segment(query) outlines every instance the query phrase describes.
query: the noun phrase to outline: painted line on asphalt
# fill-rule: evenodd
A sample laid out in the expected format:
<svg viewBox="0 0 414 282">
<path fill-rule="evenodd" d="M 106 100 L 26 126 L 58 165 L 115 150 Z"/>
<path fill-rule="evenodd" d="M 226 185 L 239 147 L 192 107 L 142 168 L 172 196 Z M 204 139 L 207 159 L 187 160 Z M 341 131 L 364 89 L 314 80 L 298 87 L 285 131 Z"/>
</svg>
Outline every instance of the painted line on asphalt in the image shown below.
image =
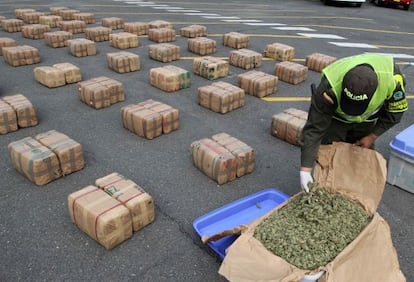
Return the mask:
<svg viewBox="0 0 414 282">
<path fill-rule="evenodd" d="M 316 30 L 306 27 L 294 27 L 289 26 L 285 27 L 270 27 L 273 29 L 288 31 L 314 31 Z"/>
<path fill-rule="evenodd" d="M 376 47 L 376 46 L 364 43 L 360 43 L 342 42 L 329 42 L 327 43 L 332 44 L 341 47 L 361 48 L 369 48 L 376 49 L 379 47 Z"/>
<path fill-rule="evenodd" d="M 414 59 L 414 56 L 405 54 L 389 53 L 383 53 L 369 52 L 364 52 L 368 54 L 369 54 L 386 55 L 394 57 L 392 58 L 403 59 Z"/>
<path fill-rule="evenodd" d="M 337 35 L 331 34 L 325 34 L 307 33 L 296 33 L 299 35 L 312 38 L 318 38 L 335 39 L 347 39 L 345 38 Z"/>
<path fill-rule="evenodd" d="M 255 26 L 284 26 L 287 24 L 279 23 L 244 23 L 244 25 Z"/>
<path fill-rule="evenodd" d="M 231 19 L 229 20 L 223 20 L 221 21 L 230 22 L 236 22 L 243 23 L 245 22 L 249 23 L 250 22 L 255 23 L 262 22 L 261 20 L 247 19 Z"/>
</svg>

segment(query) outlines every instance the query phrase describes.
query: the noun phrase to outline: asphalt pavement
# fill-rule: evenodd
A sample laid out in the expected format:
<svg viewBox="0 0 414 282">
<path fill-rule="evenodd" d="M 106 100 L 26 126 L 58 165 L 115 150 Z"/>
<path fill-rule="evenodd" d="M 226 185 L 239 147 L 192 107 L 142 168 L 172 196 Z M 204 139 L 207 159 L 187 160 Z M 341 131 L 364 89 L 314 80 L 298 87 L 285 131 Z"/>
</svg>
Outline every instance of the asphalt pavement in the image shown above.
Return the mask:
<svg viewBox="0 0 414 282">
<path fill-rule="evenodd" d="M 317 83 L 321 74 L 309 70 L 307 81 L 297 85 L 279 82 L 277 92 L 263 99 L 246 95 L 245 106 L 225 114 L 215 113 L 198 105 L 197 88 L 213 82 L 191 73 L 191 87 L 172 93 L 163 92 L 149 84 L 149 70 L 166 64 L 148 58 L 148 45 L 155 44 L 145 36 L 139 36 L 139 46 L 126 50 L 140 56 L 141 70 L 121 75 L 109 69 L 106 60 L 106 53 L 119 51 L 107 42 L 97 42 L 98 55 L 79 58 L 72 56 L 66 48 L 52 48 L 47 46 L 43 39 L 34 40 L 23 38 L 21 32 L 11 33 L 0 30 L 0 37 L 14 38 L 19 45 L 26 44 L 40 49 L 41 60 L 39 64 L 16 67 L 9 66 L 0 56 L 0 97 L 21 93 L 31 100 L 37 111 L 40 124 L 0 136 L 0 281 L 225 281 L 218 273 L 221 261 L 201 241 L 192 226 L 194 220 L 212 210 L 266 188 L 275 188 L 291 197 L 300 191 L 299 179 L 300 153 L 299 148 L 270 135 L 271 116 L 288 108 L 309 109 L 310 83 Z M 100 26 L 104 17 L 121 17 L 127 22 L 145 22 L 163 20 L 171 22 L 178 35 L 181 27 L 197 23 L 208 27 L 208 37 L 217 40 L 217 51 L 214 56 L 228 58 L 231 48 L 222 45 L 222 34 L 235 31 L 251 35 L 249 49 L 262 53 L 267 44 L 277 42 L 295 46 L 295 62 L 303 64 L 307 55 L 316 52 L 324 53 L 339 58 L 367 52 L 392 54 L 406 77 L 410 108 L 400 124 L 391 129 L 377 140 L 375 149 L 388 159 L 390 155 L 389 144 L 396 135 L 413 123 L 414 63 L 414 34 L 413 9 L 386 8 L 365 2 L 361 8 L 344 5 L 325 6 L 319 1 L 216 1 L 129 1 L 125 0 L 59 1 L 0 1 L 0 16 L 15 18 L 14 9 L 29 8 L 48 12 L 50 7 L 66 7 L 96 14 L 96 23 L 88 26 Z M 109 252 L 71 223 L 67 203 L 68 194 L 94 183 L 95 179 L 117 171 L 142 186 L 154 198 L 156 217 L 155 221 Z M 51 130 L 58 130 L 82 144 L 86 164 L 84 169 L 56 180 L 39 188 L 15 170 L 8 155 L 7 146 L 10 142 Z M 257 153 L 255 172 L 222 185 L 207 177 L 193 165 L 190 153 L 190 143 L 220 132 L 226 132 L 253 147 Z M 62 62 L 69 62 L 79 66 L 83 80 L 106 75 L 123 83 L 127 100 L 97 111 L 81 102 L 78 97 L 76 83 L 50 89 L 34 81 L 33 69 L 38 66 L 48 66 Z M 402 189 L 387 184 L 378 211 L 388 222 L 401 268 L 408 281 L 414 281 L 414 214 L 413 203 L 414 195 Z M 180 129 L 149 141 L 123 129 L 120 112 L 123 106 L 147 99 L 158 100 L 180 110 Z M 199 56 L 187 51 L 187 38 L 178 36 L 174 44 L 181 46 L 181 59 L 170 64 L 192 71 L 192 59 Z M 230 75 L 219 80 L 237 85 L 237 75 L 247 71 L 230 65 Z M 265 59 L 258 70 L 273 74 L 276 61 Z M 84 38 L 83 34 L 75 34 L 75 38 Z"/>
</svg>

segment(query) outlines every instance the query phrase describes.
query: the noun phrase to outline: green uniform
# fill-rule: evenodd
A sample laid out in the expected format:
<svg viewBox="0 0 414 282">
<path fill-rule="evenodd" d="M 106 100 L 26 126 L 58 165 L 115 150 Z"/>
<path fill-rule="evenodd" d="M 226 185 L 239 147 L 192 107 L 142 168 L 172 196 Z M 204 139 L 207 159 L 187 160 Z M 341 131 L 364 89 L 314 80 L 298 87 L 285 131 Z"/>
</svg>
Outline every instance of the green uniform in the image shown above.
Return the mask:
<svg viewBox="0 0 414 282">
<path fill-rule="evenodd" d="M 353 143 L 372 133 L 379 136 L 396 124 L 400 122 L 403 114 L 408 108 L 408 104 L 404 92 L 404 83 L 402 75 L 398 67 L 394 63 L 392 57 L 379 55 L 367 54 L 363 54 L 339 60 L 325 68 L 322 72 L 322 76 L 320 84 L 312 95 L 309 113 L 308 120 L 303 130 L 303 138 L 301 150 L 301 166 L 306 167 L 312 167 L 318 151 L 320 144 L 329 144 L 340 141 L 344 142 Z M 372 67 L 377 74 L 378 82 L 378 86 L 365 112 L 359 116 L 350 116 L 345 114 L 341 109 L 339 103 L 341 98 L 342 88 L 342 80 L 347 71 L 356 66 L 362 64 L 366 64 Z"/>
</svg>

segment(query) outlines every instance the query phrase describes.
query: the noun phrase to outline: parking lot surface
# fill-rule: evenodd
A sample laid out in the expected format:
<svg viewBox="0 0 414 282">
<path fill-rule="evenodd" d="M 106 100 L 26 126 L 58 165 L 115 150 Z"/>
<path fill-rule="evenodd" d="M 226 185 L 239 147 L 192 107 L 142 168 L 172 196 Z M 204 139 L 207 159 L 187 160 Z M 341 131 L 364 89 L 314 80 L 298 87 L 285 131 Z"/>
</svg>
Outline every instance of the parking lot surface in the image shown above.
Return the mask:
<svg viewBox="0 0 414 282">
<path fill-rule="evenodd" d="M 166 64 L 148 58 L 148 45 L 153 44 L 146 35 L 139 36 L 139 46 L 126 50 L 139 55 L 141 63 L 140 71 L 120 74 L 108 69 L 106 53 L 119 51 L 107 41 L 97 43 L 98 55 L 79 58 L 72 56 L 66 48 L 50 48 L 43 41 L 23 38 L 21 32 L 11 33 L 0 30 L 0 36 L 13 38 L 21 45 L 29 45 L 40 49 L 41 60 L 39 64 L 15 67 L 10 66 L 0 56 L 0 97 L 22 93 L 34 104 L 40 124 L 0 136 L 0 177 L 1 181 L 0 214 L 0 281 L 7 281 L 86 281 L 225 281 L 218 273 L 221 261 L 201 242 L 191 223 L 203 214 L 236 200 L 266 188 L 275 188 L 290 196 L 300 192 L 299 176 L 300 148 L 270 135 L 271 116 L 291 107 L 307 111 L 309 106 L 310 84 L 318 82 L 320 74 L 309 70 L 307 80 L 297 85 L 279 82 L 277 92 L 263 99 L 247 95 L 244 107 L 225 114 L 215 113 L 198 105 L 197 88 L 213 82 L 191 73 L 191 87 L 172 93 L 163 92 L 149 84 L 149 70 Z M 14 9 L 29 8 L 48 12 L 50 7 L 66 7 L 96 14 L 96 23 L 89 26 L 100 26 L 102 18 L 119 17 L 128 22 L 145 22 L 163 20 L 171 22 L 179 35 L 179 28 L 193 24 L 205 25 L 208 29 L 208 37 L 218 41 L 215 56 L 227 59 L 232 48 L 222 45 L 222 34 L 234 31 L 250 35 L 249 49 L 262 53 L 267 44 L 278 42 L 296 47 L 294 62 L 303 64 L 307 55 L 318 52 L 339 58 L 362 53 L 384 53 L 393 55 L 405 76 L 410 108 L 401 122 L 378 139 L 375 148 L 388 160 L 390 153 L 389 143 L 396 135 L 413 123 L 414 63 L 414 33 L 413 10 L 379 7 L 365 2 L 361 8 L 339 5 L 325 6 L 319 1 L 191 1 L 94 0 L 90 1 L 6 1 L 0 1 L 0 16 L 15 18 Z M 70 220 L 67 201 L 68 194 L 94 183 L 95 179 L 116 171 L 142 186 L 154 199 L 156 216 L 155 221 L 109 252 L 76 227 Z M 56 180 L 39 188 L 14 169 L 6 146 L 11 142 L 52 129 L 60 131 L 82 144 L 86 164 L 84 169 Z M 253 147 L 257 153 L 255 171 L 221 186 L 193 166 L 190 151 L 190 143 L 220 132 L 226 132 Z M 80 68 L 83 80 L 106 75 L 123 83 L 127 100 L 104 109 L 96 110 L 79 101 L 77 85 L 72 84 L 50 89 L 34 80 L 33 69 L 38 66 L 48 66 L 61 62 L 70 62 Z M 400 266 L 408 281 L 414 281 L 414 223 L 413 194 L 387 183 L 378 211 L 390 225 L 392 237 L 399 259 Z M 123 106 L 143 101 L 151 98 L 165 103 L 180 110 L 180 126 L 178 130 L 151 140 L 139 137 L 123 128 L 120 111 Z M 178 36 L 174 44 L 181 46 L 181 59 L 170 63 L 191 71 L 193 59 L 199 56 L 187 51 L 187 38 Z M 247 71 L 230 65 L 230 75 L 219 80 L 238 85 L 237 75 Z M 258 70 L 273 74 L 276 61 L 266 58 Z M 74 36 L 81 39 L 85 36 L 82 32 Z"/>
</svg>

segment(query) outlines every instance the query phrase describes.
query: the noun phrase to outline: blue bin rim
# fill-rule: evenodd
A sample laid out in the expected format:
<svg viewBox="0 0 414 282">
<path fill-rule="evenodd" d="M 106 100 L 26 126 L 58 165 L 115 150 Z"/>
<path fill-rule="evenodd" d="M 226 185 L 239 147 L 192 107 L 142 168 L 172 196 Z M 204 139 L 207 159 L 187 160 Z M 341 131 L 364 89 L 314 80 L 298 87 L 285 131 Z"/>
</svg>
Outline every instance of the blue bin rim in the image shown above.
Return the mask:
<svg viewBox="0 0 414 282">
<path fill-rule="evenodd" d="M 408 145 L 406 144 L 410 136 L 405 136 L 407 135 L 411 132 L 413 132 L 413 138 L 414 136 L 414 124 L 413 124 L 395 136 L 393 140 L 391 141 L 389 145 L 393 151 L 395 151 L 410 158 L 414 159 L 414 151 L 413 153 L 407 150 L 404 150 L 404 148 L 399 147 L 394 144 L 399 138 L 403 137 L 405 138 L 401 141 L 405 144 L 406 147 Z"/>
</svg>

